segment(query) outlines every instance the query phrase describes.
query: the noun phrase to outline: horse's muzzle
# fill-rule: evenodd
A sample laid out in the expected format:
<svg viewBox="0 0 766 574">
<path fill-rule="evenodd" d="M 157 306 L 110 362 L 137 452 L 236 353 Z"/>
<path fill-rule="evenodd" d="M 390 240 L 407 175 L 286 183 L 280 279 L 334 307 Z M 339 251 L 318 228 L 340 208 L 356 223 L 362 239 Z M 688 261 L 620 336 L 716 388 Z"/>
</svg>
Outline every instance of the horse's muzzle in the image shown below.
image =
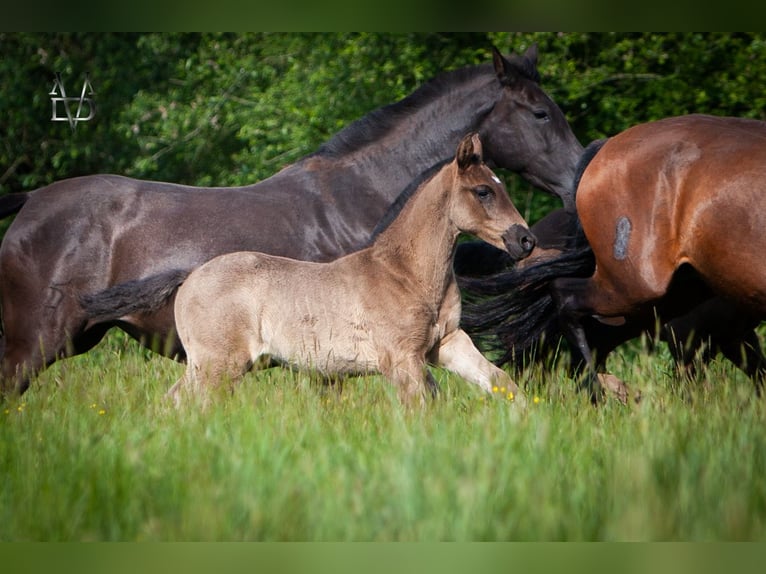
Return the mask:
<svg viewBox="0 0 766 574">
<path fill-rule="evenodd" d="M 503 234 L 502 238 L 507 251 L 515 260 L 520 260 L 525 258 L 530 255 L 536 244 L 536 239 L 532 232 L 526 227 L 518 224 L 514 224 Z"/>
</svg>

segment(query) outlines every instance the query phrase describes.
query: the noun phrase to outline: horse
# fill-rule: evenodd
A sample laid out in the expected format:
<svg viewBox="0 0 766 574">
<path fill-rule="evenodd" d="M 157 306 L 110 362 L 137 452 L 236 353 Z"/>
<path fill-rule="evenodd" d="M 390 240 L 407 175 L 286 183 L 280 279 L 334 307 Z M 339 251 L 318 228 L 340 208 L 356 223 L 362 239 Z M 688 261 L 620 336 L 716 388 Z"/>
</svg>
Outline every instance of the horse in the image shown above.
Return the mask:
<svg viewBox="0 0 766 574">
<path fill-rule="evenodd" d="M 757 391 L 760 387 L 758 381 L 766 377 L 766 361 L 755 328 L 760 321 L 737 313 L 737 309 L 725 298 L 715 297 L 702 303 L 686 314 L 673 318 L 656 330 L 647 331 L 636 325 L 627 325 L 620 328 L 606 325 L 595 320 L 583 320 L 586 337 L 600 365 L 612 350 L 645 332 L 651 344 L 657 338 L 667 344 L 676 365 L 678 377 L 693 380 L 698 363 L 707 363 L 719 352 L 755 382 Z M 460 244 L 456 253 L 455 269 L 460 285 L 475 296 L 489 291 L 496 295 L 505 272 L 515 273 L 520 269 L 554 258 L 566 250 L 576 248 L 579 229 L 579 221 L 576 213 L 560 208 L 549 213 L 529 227 L 537 240 L 537 246 L 530 256 L 516 263 L 504 252 L 482 241 L 467 241 Z M 504 342 L 498 349 L 501 353 L 498 364 L 512 363 L 519 370 L 532 361 L 549 361 L 561 350 L 563 334 L 554 328 L 530 348 L 522 348 L 515 344 L 520 325 L 512 323 L 509 327 L 498 329 Z M 469 304 L 463 325 L 469 333 L 479 336 L 487 326 L 486 310 L 481 311 L 482 305 Z M 627 389 L 614 379 L 609 379 L 610 388 L 625 399 Z M 575 349 L 570 361 L 570 372 L 578 372 L 582 359 Z M 512 305 L 505 309 L 505 317 L 495 316 L 488 322 L 502 322 L 514 313 Z M 596 142 L 592 153 L 598 150 L 602 142 Z"/>
<path fill-rule="evenodd" d="M 393 383 L 403 404 L 425 403 L 427 363 L 443 366 L 490 393 L 493 385 L 504 386 L 522 402 L 522 395 L 510 376 L 487 360 L 459 327 L 461 302 L 452 264 L 460 232 L 469 233 L 508 253 L 515 261 L 528 256 L 536 243 L 500 180 L 484 163 L 479 135 L 469 134 L 459 144 L 454 159 L 421 184 L 365 248 L 330 262 L 310 262 L 250 251 L 222 254 L 201 265 L 184 278 L 181 273 L 168 273 L 129 285 L 128 291 L 165 298 L 181 280 L 174 303 L 175 324 L 187 357 L 186 372 L 168 393 L 179 401 L 181 391 L 204 394 L 225 382 L 232 386 L 265 357 L 325 375 L 381 373 Z M 112 320 L 132 311 L 129 295 L 115 306 L 114 291 L 126 288 L 123 284 L 86 298 L 87 304 L 99 306 L 100 320 Z"/>
<path fill-rule="evenodd" d="M 733 341 L 744 338 L 766 317 L 766 266 L 762 257 L 766 243 L 762 230 L 766 208 L 766 121 L 704 115 L 686 115 L 638 125 L 606 140 L 584 169 L 576 193 L 576 205 L 583 241 L 563 254 L 515 273 L 508 273 L 484 292 L 495 290 L 498 299 L 483 309 L 515 306 L 502 325 L 503 337 L 516 337 L 513 343 L 524 349 L 542 333 L 561 324 L 569 341 L 584 359 L 589 376 L 585 379 L 595 401 L 601 387 L 593 373 L 606 356 L 594 357 L 586 329 L 588 323 L 633 334 L 679 319 L 689 319 L 687 314 L 702 305 L 712 317 L 726 316 Z M 764 368 L 757 362 L 762 355 L 759 346 L 749 349 L 756 370 Z M 763 376 L 754 376 L 755 390 L 761 394 Z"/>
<path fill-rule="evenodd" d="M 133 179 L 114 175 L 94 175 L 59 181 L 31 192 L 0 198 L 0 217 L 18 213 L 0 245 L 0 295 L 4 332 L 1 343 L 0 391 L 24 393 L 32 376 L 59 358 L 86 352 L 99 342 L 112 326 L 119 327 L 154 351 L 183 360 L 184 352 L 175 335 L 172 299 L 156 311 L 125 316 L 118 322 L 95 322 L 83 312 L 79 296 L 180 268 L 189 271 L 216 256 L 229 252 L 252 250 L 309 261 L 329 261 L 361 247 L 399 192 L 431 166 L 450 158 L 463 133 L 479 132 L 488 164 L 514 171 L 574 208 L 569 184 L 582 149 L 558 106 L 540 89 L 536 45 L 521 54 L 504 57 L 493 47 L 492 63 L 458 69 L 436 77 L 399 102 L 375 110 L 336 134 L 318 150 L 257 184 L 231 188 L 207 188 Z"/>
</svg>

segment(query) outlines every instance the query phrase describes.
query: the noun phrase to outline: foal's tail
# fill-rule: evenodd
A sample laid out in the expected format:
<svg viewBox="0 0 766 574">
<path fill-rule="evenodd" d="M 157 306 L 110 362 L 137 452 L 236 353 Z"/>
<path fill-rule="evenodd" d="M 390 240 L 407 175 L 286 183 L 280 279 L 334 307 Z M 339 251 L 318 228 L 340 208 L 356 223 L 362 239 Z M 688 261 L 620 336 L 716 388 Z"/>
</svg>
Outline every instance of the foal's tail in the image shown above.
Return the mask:
<svg viewBox="0 0 766 574">
<path fill-rule="evenodd" d="M 21 192 L 17 193 L 7 194 L 0 197 L 0 219 L 4 218 L 19 212 L 29 198 L 29 192 Z"/>
<path fill-rule="evenodd" d="M 551 337 L 559 334 L 558 309 L 552 295 L 551 284 L 555 279 L 563 277 L 588 277 L 594 272 L 594 258 L 590 247 L 586 242 L 573 249 L 565 251 L 552 259 L 519 269 L 511 268 L 497 274 L 474 278 L 458 278 L 459 283 L 463 291 L 463 304 L 461 322 L 463 329 L 485 349 L 502 353 L 496 363 L 504 364 L 534 348 L 545 337 Z"/>
<path fill-rule="evenodd" d="M 174 295 L 177 289 L 191 273 L 191 269 L 176 269 L 142 279 L 134 280 L 115 285 L 97 293 L 82 295 L 80 299 L 80 304 L 92 320 L 99 322 L 113 321 L 130 314 L 155 312 L 166 305 Z"/>
</svg>

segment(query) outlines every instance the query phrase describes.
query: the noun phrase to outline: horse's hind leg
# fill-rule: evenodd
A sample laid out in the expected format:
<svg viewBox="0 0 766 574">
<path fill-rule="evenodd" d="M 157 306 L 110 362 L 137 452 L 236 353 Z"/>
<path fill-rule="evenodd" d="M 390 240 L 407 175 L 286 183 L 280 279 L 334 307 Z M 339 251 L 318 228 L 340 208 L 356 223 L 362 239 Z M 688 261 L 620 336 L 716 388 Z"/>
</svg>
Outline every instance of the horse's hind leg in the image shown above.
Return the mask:
<svg viewBox="0 0 766 574">
<path fill-rule="evenodd" d="M 741 369 L 750 377 L 753 382 L 757 396 L 762 397 L 764 389 L 764 380 L 766 377 L 766 358 L 762 351 L 759 337 L 754 330 L 751 330 L 739 338 L 723 342 L 719 342 L 719 347 L 724 356 Z"/>
<path fill-rule="evenodd" d="M 230 353 L 223 359 L 219 356 L 206 356 L 200 357 L 190 348 L 185 374 L 167 391 L 167 396 L 173 400 L 178 407 L 183 401 L 184 395 L 200 397 L 203 405 L 207 405 L 210 401 L 211 397 L 222 388 L 232 394 L 234 389 L 241 381 L 245 373 L 251 369 L 252 363 L 248 352 Z"/>
<path fill-rule="evenodd" d="M 590 316 L 600 316 L 621 319 L 621 314 L 629 315 L 641 304 L 658 298 L 658 294 L 648 289 L 643 292 L 630 293 L 601 279 L 597 271 L 592 278 L 562 278 L 554 281 L 552 291 L 564 333 L 569 342 L 580 354 L 587 368 L 584 384 L 589 391 L 593 403 L 599 400 L 603 383 L 616 384 L 615 391 L 621 401 L 625 401 L 628 389 L 618 379 L 597 375 L 598 364 L 586 335 L 583 321 Z M 605 362 L 606 356 L 599 356 L 598 361 Z"/>
<path fill-rule="evenodd" d="M 22 394 L 28 389 L 31 379 L 47 366 L 59 359 L 85 352 L 102 338 L 106 327 L 97 327 L 88 331 L 84 330 L 85 320 L 80 309 L 74 306 L 71 301 L 63 301 L 55 307 L 46 307 L 39 304 L 32 306 L 27 300 L 10 300 L 4 297 L 3 320 L 4 328 L 2 361 L 0 365 L 0 387 L 4 394 Z"/>
<path fill-rule="evenodd" d="M 408 356 L 403 359 L 392 360 L 391 354 L 381 362 L 380 370 L 382 374 L 394 384 L 400 401 L 407 407 L 423 407 L 425 403 L 427 387 L 426 363 L 414 356 Z"/>
</svg>

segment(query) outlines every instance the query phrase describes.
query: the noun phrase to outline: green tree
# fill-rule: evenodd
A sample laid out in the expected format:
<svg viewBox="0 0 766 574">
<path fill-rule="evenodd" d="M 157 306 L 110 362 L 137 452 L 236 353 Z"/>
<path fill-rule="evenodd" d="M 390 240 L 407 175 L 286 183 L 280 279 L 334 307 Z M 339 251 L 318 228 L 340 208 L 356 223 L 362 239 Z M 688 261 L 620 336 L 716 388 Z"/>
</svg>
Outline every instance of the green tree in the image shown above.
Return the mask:
<svg viewBox="0 0 766 574">
<path fill-rule="evenodd" d="M 375 108 L 396 101 L 439 72 L 489 60 L 492 43 L 505 52 L 525 50 L 533 41 L 539 45 L 542 84 L 564 111 L 582 144 L 620 132 L 631 125 L 667 116 L 698 112 L 766 119 L 766 35 L 759 33 L 545 33 L 395 34 L 367 33 L 141 34 L 0 34 L 0 126 L 0 193 L 33 189 L 62 178 L 102 172 L 199 185 L 237 185 L 261 180 L 313 150 L 347 124 Z M 66 122 L 52 123 L 49 96 L 55 73 L 60 71 L 70 93 L 78 92 L 85 73 L 89 73 L 98 107 L 95 119 L 72 130 Z M 533 221 L 557 205 L 557 201 L 532 189 L 515 176 L 507 176 L 508 187 L 523 213 Z"/>
</svg>

